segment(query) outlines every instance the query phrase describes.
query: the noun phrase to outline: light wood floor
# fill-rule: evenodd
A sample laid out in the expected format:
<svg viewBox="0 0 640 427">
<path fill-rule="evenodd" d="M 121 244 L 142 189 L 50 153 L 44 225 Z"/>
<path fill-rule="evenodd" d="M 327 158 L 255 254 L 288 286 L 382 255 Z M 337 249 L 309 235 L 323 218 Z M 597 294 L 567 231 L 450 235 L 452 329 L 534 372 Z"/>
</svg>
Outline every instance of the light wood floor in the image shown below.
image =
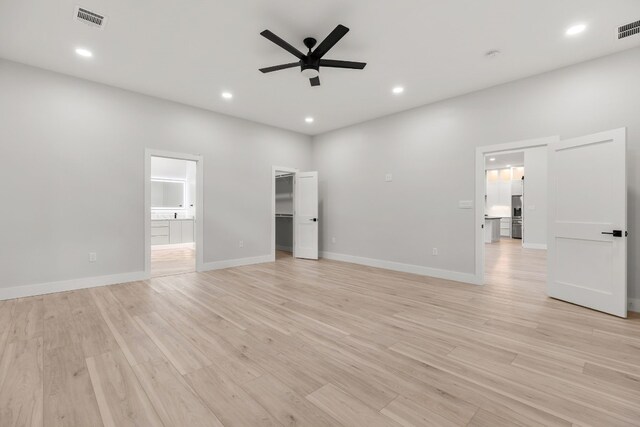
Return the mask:
<svg viewBox="0 0 640 427">
<path fill-rule="evenodd" d="M 326 260 L 317 262 L 281 257 L 278 262 L 210 272 L 161 277 L 146 281 L 0 302 L 0 426 L 28 425 L 33 426 L 262 426 L 266 425 L 423 426 L 581 425 L 614 426 L 640 425 L 640 318 L 620 319 L 544 297 L 544 251 L 524 251 L 510 241 L 486 247 L 489 285 L 480 287 Z"/>
<path fill-rule="evenodd" d="M 168 248 L 160 249 L 152 247 L 151 256 L 151 277 L 158 277 L 184 273 L 195 272 L 196 268 L 195 251 L 193 248 L 182 247 L 174 248 Z"/>
</svg>

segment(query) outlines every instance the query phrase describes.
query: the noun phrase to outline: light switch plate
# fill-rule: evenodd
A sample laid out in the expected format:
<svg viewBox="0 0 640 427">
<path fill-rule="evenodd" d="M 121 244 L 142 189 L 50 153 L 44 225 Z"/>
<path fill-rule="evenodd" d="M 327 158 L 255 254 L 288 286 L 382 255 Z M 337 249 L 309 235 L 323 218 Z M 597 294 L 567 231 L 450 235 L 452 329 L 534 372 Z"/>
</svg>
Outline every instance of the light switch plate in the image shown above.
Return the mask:
<svg viewBox="0 0 640 427">
<path fill-rule="evenodd" d="M 392 180 L 392 175 L 391 173 L 387 173 L 385 176 L 385 182 L 391 182 Z"/>
<path fill-rule="evenodd" d="M 462 209 L 472 209 L 473 207 L 473 202 L 470 200 L 460 200 L 459 203 L 459 208 Z"/>
</svg>

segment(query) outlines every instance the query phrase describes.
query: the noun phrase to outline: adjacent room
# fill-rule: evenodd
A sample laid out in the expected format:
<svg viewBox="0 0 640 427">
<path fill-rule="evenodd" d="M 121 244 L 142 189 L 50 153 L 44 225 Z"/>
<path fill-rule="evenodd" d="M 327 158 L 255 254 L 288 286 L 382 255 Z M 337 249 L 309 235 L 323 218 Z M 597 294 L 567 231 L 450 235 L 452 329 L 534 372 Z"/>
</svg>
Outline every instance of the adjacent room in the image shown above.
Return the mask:
<svg viewBox="0 0 640 427">
<path fill-rule="evenodd" d="M 0 2 L 0 194 L 6 202 L 0 251 L 0 426 L 216 426 L 640 426 L 640 21 L 639 0 L 402 0 L 302 1 L 34 0 Z"/>
</svg>

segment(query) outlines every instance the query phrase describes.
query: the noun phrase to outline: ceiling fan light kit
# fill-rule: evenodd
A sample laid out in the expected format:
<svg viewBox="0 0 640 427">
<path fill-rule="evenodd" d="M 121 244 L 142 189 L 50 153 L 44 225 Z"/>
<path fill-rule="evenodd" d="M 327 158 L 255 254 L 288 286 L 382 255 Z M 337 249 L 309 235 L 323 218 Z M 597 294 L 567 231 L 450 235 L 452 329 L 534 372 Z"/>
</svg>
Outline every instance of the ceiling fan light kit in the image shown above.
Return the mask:
<svg viewBox="0 0 640 427">
<path fill-rule="evenodd" d="M 319 75 L 320 67 L 324 67 L 354 69 L 363 69 L 367 63 L 337 60 L 323 59 L 324 56 L 349 30 L 345 25 L 338 25 L 318 46 L 313 52 L 312 50 L 316 45 L 316 39 L 309 37 L 304 39 L 304 43 L 308 50 L 306 55 L 301 52 L 293 46 L 268 30 L 262 31 L 261 35 L 290 53 L 297 57 L 300 61 L 259 69 L 263 74 L 299 66 L 304 77 L 309 79 L 312 87 L 320 85 Z"/>
</svg>

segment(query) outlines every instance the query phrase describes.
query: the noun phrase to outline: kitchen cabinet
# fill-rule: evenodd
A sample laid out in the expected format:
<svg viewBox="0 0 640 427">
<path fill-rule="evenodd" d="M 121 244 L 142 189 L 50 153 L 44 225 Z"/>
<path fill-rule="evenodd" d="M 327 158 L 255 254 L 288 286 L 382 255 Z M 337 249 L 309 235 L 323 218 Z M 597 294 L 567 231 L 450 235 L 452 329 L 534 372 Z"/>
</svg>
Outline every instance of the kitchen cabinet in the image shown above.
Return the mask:
<svg viewBox="0 0 640 427">
<path fill-rule="evenodd" d="M 485 234 L 485 243 L 494 243 L 500 240 L 500 218 L 490 217 L 485 217 L 485 228 L 484 226 Z"/>
<path fill-rule="evenodd" d="M 511 170 L 508 168 L 502 169 L 488 170 L 486 173 L 486 207 L 488 213 L 496 215 L 507 215 L 510 210 L 512 190 L 511 189 Z"/>
<path fill-rule="evenodd" d="M 501 218 L 500 223 L 500 236 L 503 237 L 511 237 L 511 225 L 512 223 L 511 218 Z"/>
</svg>

